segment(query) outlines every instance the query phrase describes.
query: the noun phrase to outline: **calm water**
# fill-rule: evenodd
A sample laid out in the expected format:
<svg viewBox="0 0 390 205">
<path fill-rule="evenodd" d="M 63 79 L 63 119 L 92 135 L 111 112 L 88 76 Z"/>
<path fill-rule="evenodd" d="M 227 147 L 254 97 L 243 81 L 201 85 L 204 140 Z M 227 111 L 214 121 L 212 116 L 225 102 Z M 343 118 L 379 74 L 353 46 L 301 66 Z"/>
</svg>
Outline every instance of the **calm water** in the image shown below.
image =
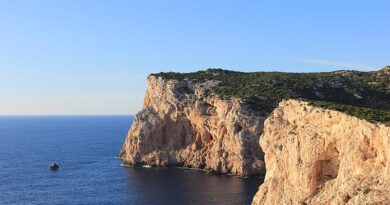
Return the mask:
<svg viewBox="0 0 390 205">
<path fill-rule="evenodd" d="M 130 116 L 97 117 L 0 117 L 0 204 L 132 204 L 137 205 L 170 204 L 192 204 L 196 205 L 207 204 L 250 204 L 252 198 L 257 190 L 261 180 L 257 178 L 245 179 L 234 177 L 209 175 L 200 171 L 171 168 L 158 169 L 152 168 L 128 168 L 120 166 L 121 161 L 115 157 L 120 149 L 132 120 Z M 59 171 L 55 172 L 50 171 L 48 167 L 50 163 L 55 161 L 59 163 L 61 167 Z"/>
</svg>

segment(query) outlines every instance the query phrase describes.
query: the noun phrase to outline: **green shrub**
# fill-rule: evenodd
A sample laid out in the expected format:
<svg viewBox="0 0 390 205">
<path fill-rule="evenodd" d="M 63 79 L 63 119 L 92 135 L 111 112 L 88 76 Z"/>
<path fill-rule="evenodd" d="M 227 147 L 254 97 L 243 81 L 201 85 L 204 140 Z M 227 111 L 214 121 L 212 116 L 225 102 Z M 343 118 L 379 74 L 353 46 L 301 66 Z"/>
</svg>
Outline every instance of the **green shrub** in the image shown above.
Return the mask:
<svg viewBox="0 0 390 205">
<path fill-rule="evenodd" d="M 373 109 L 360 107 L 349 105 L 331 102 L 319 101 L 309 101 L 309 105 L 321 107 L 327 109 L 329 109 L 339 111 L 347 114 L 353 116 L 360 118 L 365 119 L 371 122 L 381 122 L 387 125 L 390 125 L 390 112 L 388 111 Z"/>
<path fill-rule="evenodd" d="M 364 196 L 365 195 L 371 192 L 371 189 L 369 188 L 365 188 L 363 191 Z"/>
</svg>

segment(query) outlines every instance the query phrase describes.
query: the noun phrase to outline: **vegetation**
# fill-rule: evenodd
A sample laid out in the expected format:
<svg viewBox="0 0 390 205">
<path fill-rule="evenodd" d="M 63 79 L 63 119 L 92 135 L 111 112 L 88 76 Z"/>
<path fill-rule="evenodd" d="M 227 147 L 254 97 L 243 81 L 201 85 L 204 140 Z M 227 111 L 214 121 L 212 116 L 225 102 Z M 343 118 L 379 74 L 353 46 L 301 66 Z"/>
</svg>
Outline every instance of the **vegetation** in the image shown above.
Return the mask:
<svg viewBox="0 0 390 205">
<path fill-rule="evenodd" d="M 364 196 L 365 195 L 371 192 L 371 189 L 369 188 L 365 188 L 363 191 Z"/>
<path fill-rule="evenodd" d="M 213 87 L 211 91 L 223 99 L 240 98 L 251 110 L 263 113 L 269 113 L 276 107 L 281 100 L 288 99 L 300 99 L 309 101 L 311 104 L 348 113 L 349 114 L 372 121 L 389 122 L 390 100 L 390 74 L 384 70 L 374 72 L 342 71 L 318 73 L 293 73 L 271 72 L 255 72 L 251 73 L 239 72 L 217 69 L 208 69 L 208 70 L 190 73 L 177 73 L 173 72 L 152 74 L 166 79 L 187 80 L 195 82 L 203 82 L 209 80 L 214 80 L 219 82 L 219 86 Z"/>
<path fill-rule="evenodd" d="M 346 114 L 360 118 L 365 119 L 372 122 L 381 122 L 385 124 L 390 126 L 390 111 L 386 111 L 374 109 L 360 107 L 349 105 L 331 102 L 319 101 L 309 101 L 309 105 L 317 106 L 322 108 L 335 110 L 346 113 Z"/>
</svg>

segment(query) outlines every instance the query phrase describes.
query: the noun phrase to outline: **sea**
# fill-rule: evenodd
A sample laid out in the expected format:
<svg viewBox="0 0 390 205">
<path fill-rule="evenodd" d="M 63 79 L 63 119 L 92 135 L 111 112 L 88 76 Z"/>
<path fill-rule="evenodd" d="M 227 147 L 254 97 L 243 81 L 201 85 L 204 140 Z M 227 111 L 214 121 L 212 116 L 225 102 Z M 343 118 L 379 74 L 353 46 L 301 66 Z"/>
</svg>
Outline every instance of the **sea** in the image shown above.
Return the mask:
<svg viewBox="0 0 390 205">
<path fill-rule="evenodd" d="M 252 199 L 263 179 L 258 177 L 250 178 L 244 178 L 222 175 L 212 175 L 202 171 L 179 168 L 170 168 L 124 167 L 121 160 L 117 157 L 133 119 L 133 116 L 1 116 L 0 121 L 0 205 L 15 204 L 73 204 L 118 204 L 141 205 L 231 205 L 251 204 Z M 54 162 L 58 163 L 60 167 L 58 171 L 51 171 L 48 166 Z"/>
</svg>

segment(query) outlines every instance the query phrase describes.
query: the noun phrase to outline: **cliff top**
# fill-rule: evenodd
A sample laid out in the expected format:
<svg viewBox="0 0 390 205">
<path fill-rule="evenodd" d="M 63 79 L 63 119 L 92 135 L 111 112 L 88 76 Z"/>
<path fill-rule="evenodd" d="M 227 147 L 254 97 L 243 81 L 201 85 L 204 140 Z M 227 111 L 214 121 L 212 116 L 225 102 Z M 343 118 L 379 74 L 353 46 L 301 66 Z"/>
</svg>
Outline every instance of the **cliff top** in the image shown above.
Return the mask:
<svg viewBox="0 0 390 205">
<path fill-rule="evenodd" d="M 241 98 L 252 110 L 270 113 L 282 99 L 302 99 L 322 107 L 342 111 L 355 116 L 373 121 L 386 122 L 390 122 L 390 67 L 388 66 L 378 71 L 365 72 L 349 70 L 336 71 L 332 72 L 306 73 L 262 72 L 251 72 L 251 73 L 232 71 L 220 69 L 211 69 L 190 73 L 177 73 L 173 72 L 152 74 L 154 76 L 174 80 L 184 80 L 199 83 L 209 80 L 214 80 L 219 81 L 218 85 L 211 90 L 222 99 Z"/>
</svg>

